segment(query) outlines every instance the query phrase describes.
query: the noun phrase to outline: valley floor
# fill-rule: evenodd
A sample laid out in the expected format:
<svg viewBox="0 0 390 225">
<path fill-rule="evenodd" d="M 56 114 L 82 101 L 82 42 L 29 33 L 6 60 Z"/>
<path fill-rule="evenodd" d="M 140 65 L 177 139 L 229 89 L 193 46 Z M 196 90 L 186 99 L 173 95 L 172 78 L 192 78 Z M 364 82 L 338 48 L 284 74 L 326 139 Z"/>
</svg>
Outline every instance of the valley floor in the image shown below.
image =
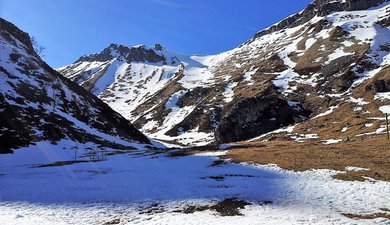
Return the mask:
<svg viewBox="0 0 390 225">
<path fill-rule="evenodd" d="M 89 161 L 88 148 L 94 148 L 93 144 L 78 144 L 77 158 L 78 163 L 71 164 L 75 153 L 70 141 L 62 141 L 57 146 L 44 142 L 18 150 L 12 155 L 0 155 L 0 224 L 51 224 L 200 224 L 363 224 L 390 224 L 389 214 L 390 204 L 390 184 L 386 181 L 370 179 L 363 181 L 345 181 L 332 178 L 339 171 L 324 169 L 313 169 L 300 172 L 289 171 L 272 164 L 262 165 L 243 163 L 234 163 L 228 158 L 238 151 L 216 150 L 199 152 L 193 155 L 181 154 L 175 150 L 164 151 L 146 150 L 133 150 L 118 152 L 112 149 L 107 149 L 108 157 L 106 161 Z M 351 166 L 350 170 L 360 170 Z M 57 163 L 64 160 L 68 163 Z M 357 216 L 362 218 L 350 218 Z"/>
</svg>

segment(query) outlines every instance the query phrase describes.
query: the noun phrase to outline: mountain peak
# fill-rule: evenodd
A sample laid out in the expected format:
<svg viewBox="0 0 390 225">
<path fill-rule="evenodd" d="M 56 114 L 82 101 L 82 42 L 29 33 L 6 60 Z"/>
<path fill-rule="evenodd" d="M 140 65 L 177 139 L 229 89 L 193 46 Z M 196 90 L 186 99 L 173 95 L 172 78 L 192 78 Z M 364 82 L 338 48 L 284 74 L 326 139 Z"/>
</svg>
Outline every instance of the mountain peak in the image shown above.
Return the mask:
<svg viewBox="0 0 390 225">
<path fill-rule="evenodd" d="M 154 49 L 158 51 L 166 50 L 165 49 L 165 47 L 160 44 L 158 44 L 158 43 L 154 45 Z"/>
<path fill-rule="evenodd" d="M 128 62 L 145 62 L 156 63 L 160 62 L 164 64 L 166 63 L 166 58 L 161 54 L 157 53 L 157 51 L 161 51 L 165 49 L 161 44 L 157 44 L 153 47 L 147 47 L 144 45 L 138 45 L 130 47 L 126 45 L 112 43 L 102 51 L 98 53 L 91 54 L 80 57 L 76 62 L 80 62 L 85 61 L 89 62 L 96 61 L 102 62 L 109 61 L 115 59 Z"/>
</svg>

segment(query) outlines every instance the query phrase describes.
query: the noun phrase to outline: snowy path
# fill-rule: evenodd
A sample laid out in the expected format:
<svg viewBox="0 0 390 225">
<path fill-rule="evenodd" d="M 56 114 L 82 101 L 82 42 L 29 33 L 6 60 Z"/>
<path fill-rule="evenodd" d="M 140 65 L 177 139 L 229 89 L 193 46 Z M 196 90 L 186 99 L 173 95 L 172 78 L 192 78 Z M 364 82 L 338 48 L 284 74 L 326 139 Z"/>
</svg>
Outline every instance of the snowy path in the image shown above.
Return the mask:
<svg viewBox="0 0 390 225">
<path fill-rule="evenodd" d="M 60 160 L 72 160 L 74 151 L 61 149 L 69 142 L 64 142 L 47 150 L 39 145 L 19 150 L 13 155 L 0 155 L 0 224 L 103 224 L 110 221 L 117 224 L 292 224 L 390 224 L 390 219 L 379 218 L 372 220 L 353 220 L 343 216 L 342 213 L 368 214 L 380 212 L 384 208 L 390 208 L 390 186 L 388 182 L 350 182 L 335 180 L 330 177 L 336 171 L 318 170 L 302 172 L 285 171 L 275 166 L 260 166 L 226 163 L 216 165 L 212 164 L 222 152 L 180 157 L 169 157 L 165 154 L 147 154 L 143 157 L 140 151 L 110 156 L 107 161 L 83 163 L 57 167 L 32 168 L 33 164 L 51 163 Z M 241 210 L 243 216 L 223 217 L 211 210 L 186 214 L 176 211 L 190 205 L 199 205 L 212 204 L 219 200 L 233 197 L 254 203 Z M 157 211 L 150 213 L 144 213 L 152 204 L 158 204 Z M 256 204 L 263 201 L 271 201 L 274 203 L 264 205 Z M 80 144 L 80 148 L 89 147 Z"/>
</svg>

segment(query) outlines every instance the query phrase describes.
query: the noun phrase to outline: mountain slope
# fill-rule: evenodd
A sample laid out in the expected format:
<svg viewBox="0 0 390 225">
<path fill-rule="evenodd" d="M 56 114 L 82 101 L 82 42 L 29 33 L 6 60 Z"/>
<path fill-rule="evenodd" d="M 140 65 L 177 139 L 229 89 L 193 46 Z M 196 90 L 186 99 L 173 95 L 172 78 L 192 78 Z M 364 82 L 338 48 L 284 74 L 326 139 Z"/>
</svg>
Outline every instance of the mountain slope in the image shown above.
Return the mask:
<svg viewBox="0 0 390 225">
<path fill-rule="evenodd" d="M 188 90 L 195 88 L 202 88 L 213 87 L 214 82 L 206 64 L 204 60 L 208 58 L 186 56 L 175 53 L 166 49 L 162 46 L 158 44 L 152 47 L 138 46 L 130 47 L 112 44 L 99 54 L 93 54 L 81 57 L 73 64 L 58 70 L 60 72 L 96 95 L 129 120 L 134 122 L 143 117 L 150 111 L 154 109 L 159 109 L 163 115 L 155 125 L 151 125 L 154 121 L 150 121 L 145 127 L 139 126 L 143 131 L 147 131 L 154 138 L 169 137 L 164 134 L 189 114 L 194 107 L 176 107 L 177 99 L 181 98 Z M 210 134 L 202 134 L 200 139 L 210 136 Z M 143 122 L 136 122 L 138 125 Z"/>
<path fill-rule="evenodd" d="M 182 56 L 167 50 L 160 46 L 150 48 L 139 46 L 130 48 L 119 45 L 112 45 L 100 53 L 82 57 L 74 63 L 58 70 L 63 74 L 97 95 L 114 109 L 133 122 L 136 127 L 156 138 L 181 144 L 199 145 L 214 142 L 222 143 L 248 139 L 294 123 L 307 124 L 320 118 L 329 116 L 336 109 L 346 107 L 352 112 L 361 114 L 364 110 L 353 111 L 365 98 L 368 107 L 372 107 L 371 116 L 378 114 L 377 107 L 386 101 L 385 95 L 378 92 L 389 93 L 389 42 L 390 38 L 389 23 L 390 10 L 389 1 L 382 0 L 366 1 L 352 1 L 316 0 L 304 10 L 258 33 L 252 39 L 232 50 L 215 56 Z M 140 56 L 150 54 L 150 57 L 129 57 L 140 51 L 144 52 Z"/>
<path fill-rule="evenodd" d="M 1 54 L 0 69 L 0 85 L 1 89 L 0 96 L 0 153 L 9 152 L 14 148 L 31 144 L 41 141 L 49 140 L 53 143 L 62 139 L 68 139 L 82 143 L 91 142 L 102 146 L 121 147 L 139 144 L 150 144 L 149 140 L 125 119 L 96 97 L 74 83 L 65 78 L 46 64 L 34 51 L 28 35 L 4 19 L 0 19 L 1 30 L 0 37 L 0 50 Z"/>
</svg>

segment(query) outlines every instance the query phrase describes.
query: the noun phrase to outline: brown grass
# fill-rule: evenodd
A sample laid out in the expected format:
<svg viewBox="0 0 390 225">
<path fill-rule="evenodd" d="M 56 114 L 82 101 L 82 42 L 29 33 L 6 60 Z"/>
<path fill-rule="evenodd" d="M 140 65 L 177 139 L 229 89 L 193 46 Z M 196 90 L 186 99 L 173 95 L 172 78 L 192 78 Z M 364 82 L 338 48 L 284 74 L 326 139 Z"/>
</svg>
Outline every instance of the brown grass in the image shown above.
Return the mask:
<svg viewBox="0 0 390 225">
<path fill-rule="evenodd" d="M 365 215 L 359 214 L 343 213 L 342 215 L 352 219 L 371 219 L 382 218 L 386 218 L 390 219 L 390 214 L 384 213 L 377 213 Z"/>
<path fill-rule="evenodd" d="M 363 177 L 370 177 L 379 180 L 390 181 L 390 143 L 384 135 L 362 138 L 358 138 L 352 141 L 329 145 L 325 145 L 319 140 L 306 141 L 302 143 L 296 142 L 292 140 L 276 140 L 265 142 L 261 142 L 267 146 L 261 147 L 235 148 L 229 151 L 227 155 L 222 157 L 229 158 L 236 162 L 251 162 L 261 164 L 266 164 L 273 163 L 285 169 L 297 171 L 303 171 L 313 169 L 331 169 L 344 171 L 347 166 L 361 167 L 370 169 L 370 170 L 357 172 L 349 171 L 335 176 L 335 178 L 345 180 L 357 180 L 361 181 L 366 179 Z M 260 143 L 250 143 L 254 145 Z"/>
</svg>

